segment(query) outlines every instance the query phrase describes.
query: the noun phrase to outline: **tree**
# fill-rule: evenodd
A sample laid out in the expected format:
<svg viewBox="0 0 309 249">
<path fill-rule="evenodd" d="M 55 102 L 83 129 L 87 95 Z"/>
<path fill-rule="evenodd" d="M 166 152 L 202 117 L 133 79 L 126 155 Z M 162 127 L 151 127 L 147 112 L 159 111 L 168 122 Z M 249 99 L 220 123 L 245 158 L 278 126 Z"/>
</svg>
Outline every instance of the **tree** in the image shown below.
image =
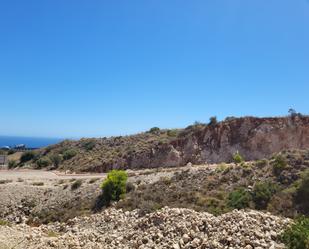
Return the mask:
<svg viewBox="0 0 309 249">
<path fill-rule="evenodd" d="M 113 170 L 108 173 L 107 177 L 104 181 L 101 186 L 103 192 L 102 194 L 102 198 L 105 205 L 109 205 L 111 201 L 117 201 L 124 197 L 124 196 L 126 192 L 126 184 L 128 176 L 126 172 L 122 170 Z"/>
</svg>

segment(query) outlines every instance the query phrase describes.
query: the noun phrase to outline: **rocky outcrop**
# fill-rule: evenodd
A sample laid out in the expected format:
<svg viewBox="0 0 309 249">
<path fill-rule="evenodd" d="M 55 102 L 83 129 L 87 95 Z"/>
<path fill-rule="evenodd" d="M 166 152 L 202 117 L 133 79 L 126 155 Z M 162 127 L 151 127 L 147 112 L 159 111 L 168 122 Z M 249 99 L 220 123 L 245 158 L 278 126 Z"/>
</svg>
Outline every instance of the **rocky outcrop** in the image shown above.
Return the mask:
<svg viewBox="0 0 309 249">
<path fill-rule="evenodd" d="M 261 159 L 283 150 L 292 149 L 305 149 L 309 148 L 309 116 L 295 115 L 294 116 L 273 118 L 259 118 L 253 117 L 235 118 L 220 122 L 216 124 L 207 125 L 199 124 L 193 125 L 181 130 L 177 130 L 176 136 L 171 136 L 168 130 L 160 130 L 155 133 L 148 132 L 130 136 L 93 139 L 83 139 L 79 141 L 66 141 L 39 151 L 41 156 L 47 156 L 57 154 L 62 154 L 69 149 L 77 150 L 77 154 L 72 158 L 63 161 L 59 167 L 64 170 L 105 172 L 111 169 L 131 169 L 182 166 L 190 162 L 196 164 L 227 162 L 231 161 L 233 154 L 238 151 L 247 160 Z"/>
<path fill-rule="evenodd" d="M 238 151 L 247 160 L 252 160 L 261 159 L 283 150 L 294 149 L 304 149 L 309 148 L 309 116 L 294 116 L 296 117 L 272 118 L 259 118 L 251 117 L 239 118 L 227 121 L 221 122 L 215 125 L 211 125 L 196 127 L 191 127 L 189 131 L 183 130 L 178 137 L 167 145 L 154 147 L 151 154 L 143 153 L 141 155 L 135 155 L 135 159 L 128 166 L 129 168 L 178 166 L 185 165 L 189 162 L 196 164 L 211 163 L 228 162 L 232 160 L 232 155 Z"/>
<path fill-rule="evenodd" d="M 75 218 L 65 223 L 56 223 L 48 225 L 43 225 L 37 228 L 31 228 L 25 225 L 15 225 L 12 227 L 0 227 L 0 244 L 8 247 L 14 245 L 14 248 L 26 248 L 30 249 L 47 248 L 56 248 L 60 249 L 69 248 L 100 249 L 106 248 L 110 249 L 115 248 L 119 249 L 124 248 L 169 248 L 173 249 L 188 248 L 220 249 L 227 248 L 243 249 L 264 248 L 280 249 L 285 247 L 280 242 L 278 238 L 283 229 L 289 225 L 291 221 L 286 218 L 277 217 L 269 214 L 251 210 L 237 210 L 217 217 L 205 212 L 200 213 L 187 209 L 172 208 L 165 207 L 162 210 L 140 217 L 137 210 L 129 212 L 125 212 L 111 208 L 99 214 L 88 217 Z"/>
<path fill-rule="evenodd" d="M 231 161 L 233 154 L 238 151 L 247 160 L 255 160 L 270 156 L 271 154 L 290 149 L 304 149 L 309 148 L 309 117 L 295 116 L 296 117 L 276 118 L 257 118 L 251 117 L 241 118 L 223 122 L 213 126 L 208 126 L 190 135 L 172 142 L 176 150 L 180 151 L 182 158 L 182 163 L 192 162 L 197 164 L 206 162 L 211 163 L 216 163 L 226 161 Z"/>
</svg>

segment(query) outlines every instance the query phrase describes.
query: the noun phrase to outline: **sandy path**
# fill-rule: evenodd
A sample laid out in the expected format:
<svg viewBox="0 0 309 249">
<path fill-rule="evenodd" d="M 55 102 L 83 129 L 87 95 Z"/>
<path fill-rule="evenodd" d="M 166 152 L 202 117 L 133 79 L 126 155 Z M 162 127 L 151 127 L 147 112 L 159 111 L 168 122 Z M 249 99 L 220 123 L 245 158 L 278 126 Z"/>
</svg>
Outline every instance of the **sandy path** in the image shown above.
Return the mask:
<svg viewBox="0 0 309 249">
<path fill-rule="evenodd" d="M 105 174 L 67 174 L 61 173 L 57 171 L 53 171 L 33 170 L 0 170 L 0 180 L 12 180 L 25 179 L 23 180 L 30 179 L 60 179 L 73 179 L 71 178 L 80 179 L 98 178 L 104 177 L 107 175 Z"/>
</svg>

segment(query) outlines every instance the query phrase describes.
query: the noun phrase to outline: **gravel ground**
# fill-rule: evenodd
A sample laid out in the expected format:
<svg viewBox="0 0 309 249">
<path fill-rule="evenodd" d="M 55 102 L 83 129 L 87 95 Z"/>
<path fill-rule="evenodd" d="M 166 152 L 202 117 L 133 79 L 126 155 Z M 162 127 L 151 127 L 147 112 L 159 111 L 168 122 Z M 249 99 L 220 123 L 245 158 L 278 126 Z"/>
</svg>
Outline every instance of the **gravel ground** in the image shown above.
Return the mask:
<svg viewBox="0 0 309 249">
<path fill-rule="evenodd" d="M 283 229 L 291 223 L 289 219 L 277 217 L 269 214 L 251 210 L 234 211 L 217 217 L 205 212 L 196 212 L 192 210 L 166 207 L 159 211 L 140 217 L 137 210 L 129 212 L 125 212 L 111 208 L 101 213 L 87 217 L 75 218 L 65 223 L 56 223 L 49 225 L 43 225 L 37 228 L 32 228 L 26 225 L 0 226 L 0 248 L 6 249 L 10 248 L 23 249 L 48 249 L 52 248 L 65 249 L 69 248 L 76 249 L 115 249 L 138 248 L 143 249 L 170 248 L 174 249 L 187 248 L 222 249 L 276 249 L 285 248 L 278 238 Z"/>
</svg>

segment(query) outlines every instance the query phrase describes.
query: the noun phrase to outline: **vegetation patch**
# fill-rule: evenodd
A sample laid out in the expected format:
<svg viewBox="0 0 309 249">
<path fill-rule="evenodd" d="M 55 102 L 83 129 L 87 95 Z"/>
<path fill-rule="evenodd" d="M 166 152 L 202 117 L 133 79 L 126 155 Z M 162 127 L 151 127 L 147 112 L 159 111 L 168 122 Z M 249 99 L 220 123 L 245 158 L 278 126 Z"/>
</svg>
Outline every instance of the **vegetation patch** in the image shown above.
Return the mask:
<svg viewBox="0 0 309 249">
<path fill-rule="evenodd" d="M 282 235 L 281 234 L 281 239 L 288 249 L 309 249 L 309 218 L 303 217 L 297 219 L 293 225 L 286 229 Z"/>
<path fill-rule="evenodd" d="M 229 193 L 227 204 L 230 208 L 235 209 L 243 209 L 249 207 L 250 203 L 252 199 L 251 195 L 246 188 L 239 188 Z"/>
<path fill-rule="evenodd" d="M 269 181 L 262 182 L 262 181 L 256 183 L 253 189 L 252 195 L 255 206 L 258 209 L 266 209 L 269 202 L 272 197 L 276 192 L 278 190 L 278 186 L 274 183 Z"/>
</svg>

